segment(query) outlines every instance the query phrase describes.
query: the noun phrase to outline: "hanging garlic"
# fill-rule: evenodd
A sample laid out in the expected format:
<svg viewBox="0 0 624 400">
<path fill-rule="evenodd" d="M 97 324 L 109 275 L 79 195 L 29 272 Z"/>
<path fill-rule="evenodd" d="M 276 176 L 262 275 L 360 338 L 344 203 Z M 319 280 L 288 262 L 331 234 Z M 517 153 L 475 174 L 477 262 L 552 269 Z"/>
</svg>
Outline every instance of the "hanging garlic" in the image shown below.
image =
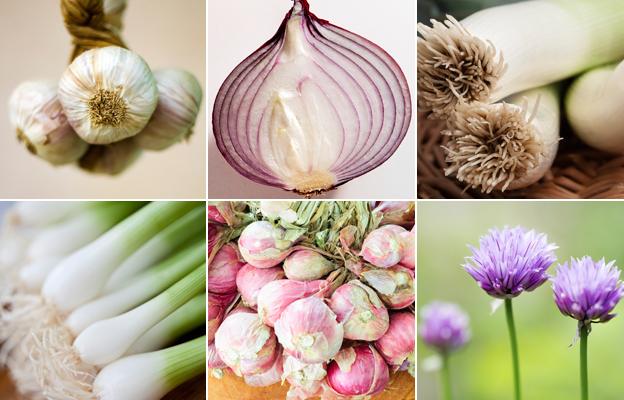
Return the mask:
<svg viewBox="0 0 624 400">
<path fill-rule="evenodd" d="M 191 135 L 194 124 L 200 109 L 202 98 L 202 89 L 197 79 L 189 72 L 179 69 L 165 69 L 154 72 L 158 89 L 158 104 L 151 119 L 145 128 L 134 138 L 139 147 L 148 150 L 162 150 Z"/>
<path fill-rule="evenodd" d="M 137 159 L 141 152 L 132 139 L 128 139 L 107 145 L 92 145 L 83 157 L 79 161 L 79 167 L 95 174 L 117 175 L 126 169 Z"/>
<path fill-rule="evenodd" d="M 78 134 L 87 142 L 93 144 L 109 144 L 134 136 L 144 128 L 151 117 L 157 105 L 158 95 L 155 79 L 149 67 L 143 59 L 135 53 L 120 47 L 111 46 L 89 50 L 77 57 L 64 72 L 59 83 L 59 98 L 69 122 Z"/>
<path fill-rule="evenodd" d="M 23 142 L 30 152 L 55 165 L 71 163 L 79 159 L 87 150 L 88 146 L 74 131 L 67 121 L 58 98 L 56 85 L 50 82 L 40 81 L 30 81 L 20 84 L 13 92 L 9 100 L 10 119 L 17 132 L 18 139 Z"/>
</svg>

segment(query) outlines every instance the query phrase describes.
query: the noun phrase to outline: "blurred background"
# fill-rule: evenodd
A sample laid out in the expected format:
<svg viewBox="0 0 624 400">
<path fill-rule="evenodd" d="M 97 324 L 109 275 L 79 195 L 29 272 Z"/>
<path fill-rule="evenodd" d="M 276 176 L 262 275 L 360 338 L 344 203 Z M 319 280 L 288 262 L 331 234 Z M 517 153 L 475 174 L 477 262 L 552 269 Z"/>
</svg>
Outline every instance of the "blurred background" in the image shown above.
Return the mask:
<svg viewBox="0 0 624 400">
<path fill-rule="evenodd" d="M 417 262 L 418 309 L 433 300 L 457 302 L 471 318 L 472 339 L 468 346 L 451 356 L 451 370 L 455 400 L 511 400 L 513 396 L 511 358 L 504 308 L 491 315 L 490 304 L 492 300 L 461 267 L 465 257 L 470 255 L 467 244 L 477 246 L 479 240 L 490 228 L 519 225 L 545 233 L 559 248 L 556 252 L 559 262 L 586 255 L 616 261 L 617 266 L 624 267 L 624 203 L 612 202 L 419 202 L 417 208 L 418 239 Z M 525 293 L 514 299 L 514 313 L 519 342 L 523 399 L 569 400 L 580 397 L 579 377 L 579 345 L 569 347 L 576 333 L 576 321 L 561 314 L 553 301 L 551 285 L 547 282 L 533 292 Z M 594 324 L 589 339 L 589 375 L 590 397 L 597 399 L 621 399 L 624 388 L 620 375 L 624 364 L 619 346 L 624 333 L 624 316 L 620 316 L 606 324 Z M 438 374 L 422 370 L 422 361 L 435 353 L 418 341 L 418 399 L 439 400 Z M 548 270 L 552 275 L 555 271 L 556 263 Z M 621 312 L 624 303 L 614 309 Z"/>
<path fill-rule="evenodd" d="M 70 37 L 64 27 L 58 0 L 0 1 L 0 46 L 3 56 L 0 65 L 0 172 L 0 198 L 204 198 L 206 175 L 205 107 L 206 102 L 205 67 L 205 0 L 130 0 L 124 16 L 124 29 L 122 35 L 129 47 L 139 53 L 153 69 L 172 67 L 184 68 L 196 76 L 204 90 L 204 100 L 190 141 L 177 144 L 161 152 L 144 152 L 137 162 L 119 176 L 113 177 L 88 174 L 73 166 L 54 167 L 30 154 L 17 140 L 8 118 L 8 102 L 11 92 L 21 81 L 43 79 L 58 80 L 68 64 L 71 48 Z"/>
<path fill-rule="evenodd" d="M 221 85 L 233 69 L 244 59 L 274 35 L 293 1 L 277 0 L 250 1 L 246 0 L 208 0 L 208 48 L 209 53 L 207 102 L 208 112 L 212 112 L 215 97 Z M 315 0 L 310 2 L 311 12 L 319 17 L 369 39 L 384 49 L 397 61 L 407 78 L 415 105 L 415 79 L 416 47 L 415 38 L 414 1 L 395 0 L 391 1 L 361 0 Z M 323 194 L 319 198 L 365 199 L 407 199 L 415 197 L 415 179 L 415 121 L 412 122 L 406 136 L 396 152 L 383 164 L 374 170 L 351 181 L 334 190 Z M 238 174 L 225 160 L 218 150 L 211 126 L 208 131 L 209 193 L 210 199 L 281 198 L 302 198 L 298 194 L 258 184 Z"/>
</svg>

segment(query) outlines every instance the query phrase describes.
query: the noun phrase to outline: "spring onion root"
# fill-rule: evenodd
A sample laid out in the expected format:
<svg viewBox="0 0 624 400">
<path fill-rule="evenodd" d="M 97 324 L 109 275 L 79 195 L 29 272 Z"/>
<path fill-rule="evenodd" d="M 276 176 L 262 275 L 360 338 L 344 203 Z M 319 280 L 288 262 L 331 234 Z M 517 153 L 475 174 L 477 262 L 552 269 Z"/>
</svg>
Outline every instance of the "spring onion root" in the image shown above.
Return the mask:
<svg viewBox="0 0 624 400">
<path fill-rule="evenodd" d="M 565 104 L 568 120 L 575 134 L 588 145 L 603 151 L 620 154 L 624 153 L 624 61 L 618 65 L 614 64 L 595 69 L 584 74 L 575 80 L 568 92 L 565 99 Z"/>
<path fill-rule="evenodd" d="M 418 37 L 418 105 L 422 111 L 431 111 L 437 117 L 447 117 L 460 102 L 495 102 L 515 93 L 559 81 L 587 69 L 624 58 L 624 8 L 621 0 L 533 0 L 481 10 L 459 22 L 450 16 L 444 23 L 434 21 L 431 27 L 419 23 L 418 31 L 422 37 Z"/>
<path fill-rule="evenodd" d="M 448 175 L 455 174 L 458 180 L 465 183 L 470 187 L 489 193 L 495 190 L 520 189 L 540 180 L 553 163 L 558 148 L 560 116 L 558 88 L 553 86 L 548 86 L 513 95 L 506 102 L 494 104 L 474 103 L 470 104 L 464 103 L 459 104 L 448 120 L 448 129 L 442 133 L 450 138 L 445 148 L 448 167 L 444 172 Z"/>
</svg>

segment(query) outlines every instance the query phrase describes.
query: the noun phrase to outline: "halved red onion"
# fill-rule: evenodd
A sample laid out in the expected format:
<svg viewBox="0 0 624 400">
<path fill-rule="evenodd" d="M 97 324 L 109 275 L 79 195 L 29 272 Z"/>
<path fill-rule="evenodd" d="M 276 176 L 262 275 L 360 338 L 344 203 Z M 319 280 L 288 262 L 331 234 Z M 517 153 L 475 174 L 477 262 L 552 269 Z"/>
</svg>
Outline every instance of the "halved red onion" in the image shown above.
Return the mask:
<svg viewBox="0 0 624 400">
<path fill-rule="evenodd" d="M 256 182 L 302 193 L 311 193 L 330 189 L 368 172 L 386 161 L 395 151 L 405 136 L 411 120 L 411 102 L 408 84 L 400 67 L 385 51 L 367 39 L 318 18 L 310 12 L 307 0 L 294 0 L 294 4 L 274 36 L 235 68 L 222 85 L 217 95 L 212 115 L 213 129 L 218 147 L 227 162 L 244 176 Z"/>
</svg>

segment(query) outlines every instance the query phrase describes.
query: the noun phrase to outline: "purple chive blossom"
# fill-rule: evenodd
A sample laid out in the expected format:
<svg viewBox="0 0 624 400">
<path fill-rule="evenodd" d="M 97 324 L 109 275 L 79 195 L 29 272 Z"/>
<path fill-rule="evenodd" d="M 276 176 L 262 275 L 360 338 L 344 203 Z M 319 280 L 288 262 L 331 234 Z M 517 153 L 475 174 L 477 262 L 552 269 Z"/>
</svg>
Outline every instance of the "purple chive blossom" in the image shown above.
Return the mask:
<svg viewBox="0 0 624 400">
<path fill-rule="evenodd" d="M 620 279 L 620 270 L 614 265 L 614 261 L 607 264 L 603 259 L 596 261 L 587 256 L 580 259 L 572 258 L 570 264 L 566 263 L 557 267 L 556 275 L 552 280 L 555 303 L 561 312 L 579 321 L 586 326 L 592 323 L 606 322 L 617 315 L 610 313 L 624 294 L 624 288 Z"/>
<path fill-rule="evenodd" d="M 435 348 L 441 352 L 446 353 L 458 349 L 468 342 L 470 338 L 469 319 L 467 315 L 455 304 L 442 302 L 432 302 L 421 309 L 421 324 L 419 330 L 421 336 L 424 342 L 428 345 Z"/>
<path fill-rule="evenodd" d="M 462 267 L 474 278 L 482 289 L 495 298 L 508 299 L 515 297 L 526 291 L 532 291 L 549 279 L 546 270 L 557 260 L 554 251 L 558 246 L 549 243 L 545 234 L 538 233 L 532 230 L 528 231 L 522 227 L 500 229 L 491 229 L 487 235 L 481 237 L 478 248 L 471 246 L 472 255 Z"/>
</svg>

